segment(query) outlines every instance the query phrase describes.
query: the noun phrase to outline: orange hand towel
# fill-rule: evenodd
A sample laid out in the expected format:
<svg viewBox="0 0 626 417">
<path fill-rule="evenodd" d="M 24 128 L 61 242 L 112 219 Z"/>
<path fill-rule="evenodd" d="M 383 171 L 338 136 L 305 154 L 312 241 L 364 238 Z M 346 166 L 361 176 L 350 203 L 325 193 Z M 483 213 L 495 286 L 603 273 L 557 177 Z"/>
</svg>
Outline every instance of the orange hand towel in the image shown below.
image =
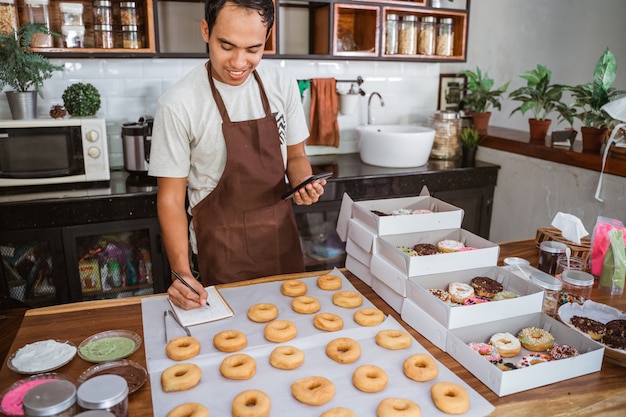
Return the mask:
<svg viewBox="0 0 626 417">
<path fill-rule="evenodd" d="M 338 97 L 336 91 L 336 80 L 333 78 L 319 78 L 311 80 L 311 96 L 310 119 L 311 132 L 306 144 L 310 145 L 339 147 L 339 129 L 337 120 L 338 108 Z"/>
</svg>

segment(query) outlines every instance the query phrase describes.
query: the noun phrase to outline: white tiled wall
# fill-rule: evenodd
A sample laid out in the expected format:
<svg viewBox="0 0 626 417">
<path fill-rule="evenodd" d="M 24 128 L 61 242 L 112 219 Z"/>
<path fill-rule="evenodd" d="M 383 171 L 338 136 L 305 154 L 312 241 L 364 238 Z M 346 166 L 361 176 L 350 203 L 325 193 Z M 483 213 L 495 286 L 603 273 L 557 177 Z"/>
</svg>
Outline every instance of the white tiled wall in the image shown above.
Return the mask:
<svg viewBox="0 0 626 417">
<path fill-rule="evenodd" d="M 110 147 L 109 151 L 111 167 L 123 167 L 123 152 L 120 134 L 122 123 L 136 121 L 141 115 L 154 114 L 158 97 L 173 83 L 194 67 L 202 63 L 203 59 L 81 59 L 66 61 L 53 59 L 54 64 L 65 64 L 65 70 L 44 83 L 43 98 L 38 98 L 38 117 L 49 117 L 49 108 L 55 104 L 63 104 L 61 96 L 66 87 L 76 82 L 92 83 L 100 92 L 102 97 L 102 106 L 96 117 L 106 118 Z M 377 99 L 372 102 L 372 115 L 375 123 L 425 123 L 429 115 L 436 110 L 438 87 L 439 64 L 424 63 L 353 61 L 270 60 L 275 64 L 287 68 L 298 80 L 322 77 L 333 77 L 339 80 L 352 80 L 360 76 L 365 80 L 361 87 L 368 95 L 361 97 L 359 108 L 353 115 L 339 115 L 338 119 L 341 132 L 340 148 L 324 147 L 307 147 L 308 154 L 357 152 L 355 127 L 367 122 L 367 99 L 372 92 L 377 91 L 382 95 L 386 106 L 381 107 Z M 0 94 L 0 119 L 11 119 L 11 114 L 4 94 Z M 338 83 L 338 90 L 347 91 L 350 83 Z M 305 109 L 308 113 L 307 98 L 305 93 Z"/>
</svg>

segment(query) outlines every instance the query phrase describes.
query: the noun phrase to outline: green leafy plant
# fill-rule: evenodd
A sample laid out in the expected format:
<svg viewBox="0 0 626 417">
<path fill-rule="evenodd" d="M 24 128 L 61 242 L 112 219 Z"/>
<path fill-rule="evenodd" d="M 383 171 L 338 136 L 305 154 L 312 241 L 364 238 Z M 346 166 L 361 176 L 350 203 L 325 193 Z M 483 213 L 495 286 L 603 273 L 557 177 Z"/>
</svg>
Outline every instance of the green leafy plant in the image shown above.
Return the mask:
<svg viewBox="0 0 626 417">
<path fill-rule="evenodd" d="M 459 75 L 464 75 L 468 78 L 467 85 L 468 92 L 463 99 L 468 108 L 473 111 L 479 113 L 485 113 L 492 107 L 499 110 L 501 109 L 501 98 L 508 88 L 510 82 L 507 82 L 499 88 L 494 89 L 494 80 L 489 77 L 487 72 L 483 73 L 479 67 L 476 67 L 476 71 L 466 70 L 460 72 Z"/>
<path fill-rule="evenodd" d="M 8 34 L 0 33 L 0 90 L 8 85 L 16 91 L 23 92 L 33 89 L 43 98 L 42 88 L 43 82 L 53 76 L 54 71 L 62 71 L 65 67 L 54 65 L 43 55 L 31 51 L 31 43 L 34 36 L 38 33 L 56 36 L 60 36 L 52 32 L 43 24 L 26 24 Z"/>
<path fill-rule="evenodd" d="M 78 117 L 91 116 L 95 115 L 100 108 L 101 104 L 101 97 L 99 92 L 96 87 L 89 83 L 75 83 L 66 88 L 62 95 L 65 108 L 70 115 Z"/>
<path fill-rule="evenodd" d="M 470 148 L 477 147 L 482 140 L 483 136 L 479 131 L 471 127 L 466 127 L 461 131 L 460 136 L 460 140 L 463 147 Z"/>
<path fill-rule="evenodd" d="M 584 127 L 603 128 L 610 127 L 614 121 L 605 111 L 601 109 L 604 105 L 618 98 L 626 93 L 624 90 L 618 90 L 612 87 L 617 71 L 617 64 L 614 54 L 607 48 L 602 55 L 596 64 L 594 71 L 594 77 L 593 82 L 567 87 L 576 101 L 570 106 L 581 111 L 575 113 L 575 117 L 581 121 Z"/>
<path fill-rule="evenodd" d="M 552 72 L 545 65 L 537 64 L 537 68 L 532 70 L 522 72 L 519 76 L 527 81 L 527 85 L 519 88 L 509 94 L 509 98 L 513 100 L 522 102 L 522 104 L 513 110 L 510 115 L 512 115 L 518 111 L 524 114 L 528 111 L 532 111 L 535 119 L 540 120 L 546 120 L 549 114 L 553 111 L 557 111 L 559 115 L 559 120 L 565 120 L 572 126 L 575 111 L 566 104 L 561 101 L 563 92 L 568 86 L 557 84 L 551 84 L 551 78 Z"/>
</svg>

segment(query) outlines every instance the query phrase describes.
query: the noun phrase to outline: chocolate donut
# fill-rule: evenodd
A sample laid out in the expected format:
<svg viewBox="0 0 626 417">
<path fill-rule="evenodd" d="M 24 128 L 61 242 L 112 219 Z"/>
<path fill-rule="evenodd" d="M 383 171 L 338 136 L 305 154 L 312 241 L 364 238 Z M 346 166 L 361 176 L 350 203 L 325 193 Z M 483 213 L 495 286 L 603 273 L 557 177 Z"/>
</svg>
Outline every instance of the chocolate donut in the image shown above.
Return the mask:
<svg viewBox="0 0 626 417">
<path fill-rule="evenodd" d="M 438 254 L 439 252 L 438 248 L 435 245 L 426 243 L 421 243 L 423 244 L 416 244 L 412 249 L 416 252 L 417 256 L 424 256 L 429 255 Z"/>
<path fill-rule="evenodd" d="M 626 320 L 617 319 L 610 321 L 606 324 L 606 332 L 602 338 L 602 342 L 608 346 L 619 349 L 626 349 Z"/>
<path fill-rule="evenodd" d="M 602 323 L 592 319 L 586 317 L 578 316 L 574 316 L 570 318 L 570 323 L 581 331 L 588 334 L 592 339 L 597 341 L 603 338 L 605 334 L 606 330 L 606 326 Z"/>
<path fill-rule="evenodd" d="M 470 281 L 470 285 L 474 288 L 476 295 L 483 297 L 489 298 L 493 298 L 496 293 L 503 291 L 503 285 L 491 278 L 483 276 L 477 276 Z"/>
</svg>

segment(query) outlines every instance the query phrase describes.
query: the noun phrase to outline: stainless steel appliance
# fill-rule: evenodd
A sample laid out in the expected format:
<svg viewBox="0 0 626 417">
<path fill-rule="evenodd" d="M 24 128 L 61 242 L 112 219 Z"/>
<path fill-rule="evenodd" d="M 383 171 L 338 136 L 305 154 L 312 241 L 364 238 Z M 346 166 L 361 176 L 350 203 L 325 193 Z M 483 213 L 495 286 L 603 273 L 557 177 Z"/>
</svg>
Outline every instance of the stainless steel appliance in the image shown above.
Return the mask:
<svg viewBox="0 0 626 417">
<path fill-rule="evenodd" d="M 137 122 L 123 124 L 122 129 L 122 135 L 124 166 L 127 171 L 133 173 L 147 173 L 149 164 L 150 148 L 152 136 L 153 118 L 150 116 L 141 116 Z"/>
<path fill-rule="evenodd" d="M 71 118 L 63 119 L 0 120 L 0 187 L 104 181 L 110 180 L 110 173 L 105 119 L 93 118 Z"/>
</svg>

